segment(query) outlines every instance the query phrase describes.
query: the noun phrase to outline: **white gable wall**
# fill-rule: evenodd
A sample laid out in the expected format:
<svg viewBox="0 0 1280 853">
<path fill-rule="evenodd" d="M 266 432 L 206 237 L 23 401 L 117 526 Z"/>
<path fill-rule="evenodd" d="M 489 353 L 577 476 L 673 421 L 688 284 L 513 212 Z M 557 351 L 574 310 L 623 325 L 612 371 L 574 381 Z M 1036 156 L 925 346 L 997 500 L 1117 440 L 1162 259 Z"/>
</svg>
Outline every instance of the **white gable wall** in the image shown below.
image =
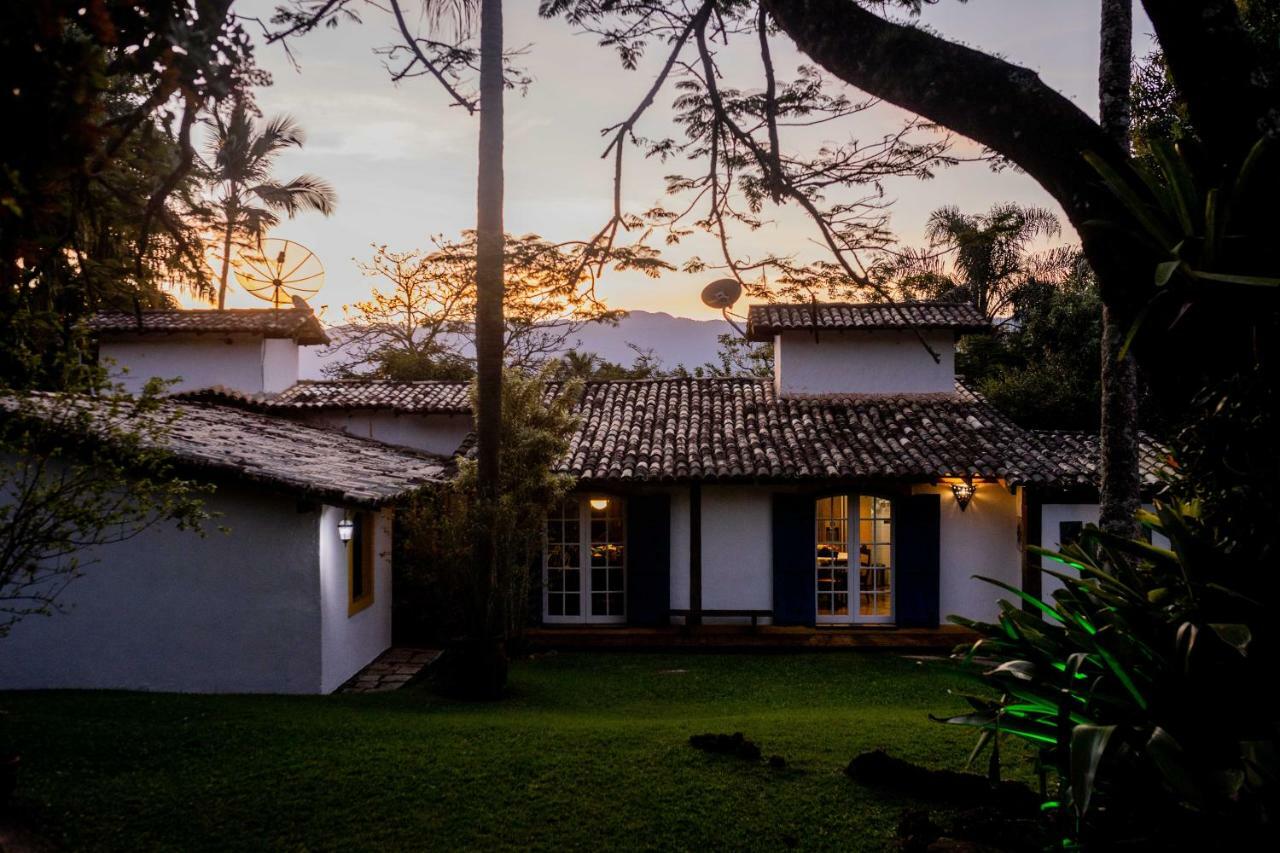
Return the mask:
<svg viewBox="0 0 1280 853">
<path fill-rule="evenodd" d="M 269 393 L 279 393 L 298 382 L 299 370 L 299 345 L 291 338 L 264 338 L 262 342 L 262 391 Z"/>
<path fill-rule="evenodd" d="M 941 360 L 936 364 L 913 331 L 865 330 L 861 331 L 821 331 L 816 340 L 811 332 L 786 332 L 775 336 L 775 390 L 780 396 L 799 395 L 924 393 L 954 393 L 954 334 L 949 331 L 924 331 L 923 336 Z"/>
<path fill-rule="evenodd" d="M 106 366 L 109 358 L 115 363 L 107 367 L 113 379 L 122 383 L 129 392 L 137 394 L 150 378 L 181 379 L 170 391 L 187 391 L 219 385 L 246 393 L 260 393 L 263 389 L 263 358 L 261 337 L 239 335 L 235 336 L 146 336 L 130 339 L 102 341 L 99 346 L 99 360 Z"/>
<path fill-rule="evenodd" d="M 445 456 L 452 455 L 474 427 L 470 415 L 418 414 L 404 414 L 383 410 L 333 410 L 309 412 L 302 416 L 304 422 L 335 427 L 349 434 Z"/>
<path fill-rule="evenodd" d="M 99 345 L 99 360 L 105 365 L 114 362 L 109 368 L 110 375 L 132 393 L 138 393 L 150 378 L 181 379 L 170 391 L 185 391 L 220 386 L 248 394 L 279 392 L 296 383 L 298 378 L 299 348 L 294 340 L 286 338 L 264 338 L 259 335 L 150 335 L 102 340 Z"/>
<path fill-rule="evenodd" d="M 237 485 L 223 485 L 205 501 L 208 510 L 220 514 L 203 538 L 168 524 L 154 526 L 131 540 L 99 548 L 100 563 L 86 565 L 83 576 L 73 581 L 60 599 L 68 612 L 22 619 L 0 643 L 0 689 L 99 688 L 168 691 L 317 693 L 322 687 L 320 634 L 319 509 L 300 512 L 295 499 Z M 230 527 L 230 534 L 218 532 L 217 525 Z"/>
</svg>

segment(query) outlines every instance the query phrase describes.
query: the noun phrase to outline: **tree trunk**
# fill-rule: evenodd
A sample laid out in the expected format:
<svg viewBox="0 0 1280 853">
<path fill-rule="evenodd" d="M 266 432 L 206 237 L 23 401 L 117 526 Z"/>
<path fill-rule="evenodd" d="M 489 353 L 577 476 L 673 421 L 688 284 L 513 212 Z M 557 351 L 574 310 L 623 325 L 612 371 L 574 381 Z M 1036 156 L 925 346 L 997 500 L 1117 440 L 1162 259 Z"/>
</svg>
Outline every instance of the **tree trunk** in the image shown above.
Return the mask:
<svg viewBox="0 0 1280 853">
<path fill-rule="evenodd" d="M 1141 504 L 1138 458 L 1136 366 L 1132 354 L 1121 354 L 1127 329 L 1110 305 L 1104 305 L 1101 355 L 1100 504 L 1099 523 L 1105 531 L 1133 538 L 1139 531 L 1135 516 Z M 1128 150 L 1131 119 L 1130 87 L 1131 83 L 1132 0 L 1102 0 L 1101 9 L 1099 82 L 1100 122 L 1105 132 L 1124 150 Z M 1114 282 L 1107 290 L 1114 292 L 1124 287 L 1125 282 Z"/>
<path fill-rule="evenodd" d="M 480 39 L 480 120 L 478 158 L 476 286 L 476 318 L 477 399 L 476 410 L 478 507 L 473 553 L 475 571 L 484 573 L 488 601 L 480 628 L 488 637 L 500 630 L 501 620 L 495 548 L 496 530 L 496 502 L 499 491 L 499 455 L 504 328 L 503 305 L 504 290 L 503 159 L 503 23 L 502 0 L 481 0 Z"/>
<path fill-rule="evenodd" d="M 229 256 L 232 244 L 236 215 L 234 208 L 229 207 L 226 212 L 223 245 L 223 254 L 220 273 L 220 279 L 217 303 L 217 308 L 222 311 L 225 306 L 225 298 L 226 294 L 230 261 Z"/>
</svg>

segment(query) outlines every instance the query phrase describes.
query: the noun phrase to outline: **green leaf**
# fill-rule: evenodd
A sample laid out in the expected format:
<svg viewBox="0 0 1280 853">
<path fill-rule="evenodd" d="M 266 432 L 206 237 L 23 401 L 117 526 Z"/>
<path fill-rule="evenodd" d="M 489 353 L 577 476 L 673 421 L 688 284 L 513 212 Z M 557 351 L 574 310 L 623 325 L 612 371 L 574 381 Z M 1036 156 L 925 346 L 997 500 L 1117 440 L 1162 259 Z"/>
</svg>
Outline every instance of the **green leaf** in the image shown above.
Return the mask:
<svg viewBox="0 0 1280 853">
<path fill-rule="evenodd" d="M 1275 287 L 1280 286 L 1280 278 L 1206 272 L 1188 268 L 1187 274 L 1197 279 L 1255 287 Z"/>
<path fill-rule="evenodd" d="M 1130 183 L 1109 163 L 1092 151 L 1086 151 L 1083 155 L 1086 160 L 1099 174 L 1107 186 L 1128 211 L 1161 246 L 1167 250 L 1180 241 L 1172 226 L 1160 212 L 1139 196 Z"/>
<path fill-rule="evenodd" d="M 1167 139 L 1153 139 L 1148 145 L 1160 168 L 1170 189 L 1169 194 L 1184 234 L 1191 235 L 1196 233 L 1193 211 L 1200 210 L 1199 195 L 1192 175 L 1185 159 Z"/>
<path fill-rule="evenodd" d="M 1222 640 L 1237 651 L 1242 656 L 1247 656 L 1247 650 L 1252 638 L 1252 634 L 1248 625 L 1235 623 L 1211 623 L 1207 626 Z"/>
<path fill-rule="evenodd" d="M 1168 284 L 1175 273 L 1182 267 L 1184 262 L 1179 259 L 1159 263 L 1156 268 L 1154 281 L 1157 286 L 1162 287 Z"/>
<path fill-rule="evenodd" d="M 1109 742 L 1117 727 L 1113 725 L 1098 726 L 1092 725 L 1077 725 L 1072 729 L 1070 747 L 1071 787 L 1077 816 L 1083 817 L 1088 808 L 1093 791 L 1098 768 Z"/>
</svg>

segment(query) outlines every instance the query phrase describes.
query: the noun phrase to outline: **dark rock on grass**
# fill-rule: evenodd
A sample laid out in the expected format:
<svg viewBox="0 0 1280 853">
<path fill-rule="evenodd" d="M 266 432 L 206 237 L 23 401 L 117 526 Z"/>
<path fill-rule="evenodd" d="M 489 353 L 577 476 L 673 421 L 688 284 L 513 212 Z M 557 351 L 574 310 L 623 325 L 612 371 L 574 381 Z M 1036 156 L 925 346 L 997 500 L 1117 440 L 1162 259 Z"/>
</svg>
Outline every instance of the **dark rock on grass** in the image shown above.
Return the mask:
<svg viewBox="0 0 1280 853">
<path fill-rule="evenodd" d="M 786 759 L 780 755 L 769 756 L 768 763 L 771 768 L 777 770 L 785 769 L 787 765 Z"/>
<path fill-rule="evenodd" d="M 745 738 L 740 731 L 731 735 L 723 734 L 703 734 L 690 736 L 689 742 L 692 747 L 708 752 L 733 756 L 752 761 L 759 761 L 762 757 L 762 752 L 757 744 Z"/>
<path fill-rule="evenodd" d="M 1005 781 L 993 787 L 985 777 L 975 774 L 925 768 L 891 756 L 881 749 L 857 755 L 844 771 L 853 780 L 868 786 L 881 788 L 914 797 L 938 801 L 951 806 L 983 806 L 995 808 L 1005 814 L 1038 814 L 1040 799 L 1032 790 L 1023 784 Z"/>
</svg>

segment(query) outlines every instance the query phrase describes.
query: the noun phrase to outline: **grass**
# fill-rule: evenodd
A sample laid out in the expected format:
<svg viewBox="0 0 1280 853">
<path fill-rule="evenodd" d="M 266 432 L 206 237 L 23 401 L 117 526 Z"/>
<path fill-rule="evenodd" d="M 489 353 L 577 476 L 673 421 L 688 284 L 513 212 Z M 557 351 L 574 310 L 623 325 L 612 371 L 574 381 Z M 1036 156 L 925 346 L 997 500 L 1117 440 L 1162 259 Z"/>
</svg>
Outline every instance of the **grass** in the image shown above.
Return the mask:
<svg viewBox="0 0 1280 853">
<path fill-rule="evenodd" d="M 889 847 L 900 811 L 926 805 L 855 784 L 841 773 L 852 755 L 878 747 L 931 767 L 961 769 L 973 732 L 931 722 L 926 715 L 962 709 L 945 690 L 969 685 L 950 671 L 883 653 L 829 653 L 805 655 L 568 654 L 544 656 L 512 666 L 510 699 L 490 706 L 450 702 L 419 686 L 389 694 L 318 697 L 201 696 L 100 692 L 0 693 L 0 753 L 15 751 L 23 756 L 17 813 L 38 832 L 69 849 L 293 850 L 426 849 L 812 849 L 877 850 Z M 785 770 L 700 752 L 686 745 L 691 733 L 740 731 L 789 763 Z"/>
</svg>

